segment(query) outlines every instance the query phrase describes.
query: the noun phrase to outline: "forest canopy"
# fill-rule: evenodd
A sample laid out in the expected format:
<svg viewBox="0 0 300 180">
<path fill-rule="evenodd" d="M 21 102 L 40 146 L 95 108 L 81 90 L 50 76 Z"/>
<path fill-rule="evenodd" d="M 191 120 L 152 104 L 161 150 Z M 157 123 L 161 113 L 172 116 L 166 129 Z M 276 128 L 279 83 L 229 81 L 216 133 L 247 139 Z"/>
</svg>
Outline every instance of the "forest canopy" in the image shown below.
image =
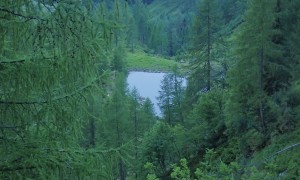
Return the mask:
<svg viewBox="0 0 300 180">
<path fill-rule="evenodd" d="M 300 175 L 299 167 L 300 161 L 300 131 L 299 127 L 300 111 L 300 1 L 295 0 L 107 0 L 8 0 L 0 2 L 0 179 L 145 179 L 149 180 L 168 179 L 297 179 Z M 126 80 L 131 69 L 142 71 L 165 72 L 157 100 L 162 115 L 156 114 L 151 100 L 140 95 L 137 89 L 129 89 Z M 182 83 L 185 77 L 187 84 Z"/>
</svg>

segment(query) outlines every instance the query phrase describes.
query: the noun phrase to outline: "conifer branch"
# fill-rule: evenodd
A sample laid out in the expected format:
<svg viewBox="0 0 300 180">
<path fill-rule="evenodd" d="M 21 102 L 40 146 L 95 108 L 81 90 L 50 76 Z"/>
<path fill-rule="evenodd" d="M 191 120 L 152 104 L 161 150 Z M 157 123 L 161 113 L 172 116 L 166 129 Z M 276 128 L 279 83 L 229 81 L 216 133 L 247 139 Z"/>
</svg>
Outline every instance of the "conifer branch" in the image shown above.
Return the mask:
<svg viewBox="0 0 300 180">
<path fill-rule="evenodd" d="M 94 79 L 94 80 L 85 86 L 82 87 L 68 94 L 67 94 L 60 96 L 55 97 L 52 99 L 48 100 L 32 101 L 0 101 L 0 104 L 18 105 L 27 105 L 42 104 L 46 104 L 53 101 L 57 101 L 71 97 L 83 91 L 93 85 L 98 79 Z"/>
<path fill-rule="evenodd" d="M 56 149 L 46 148 L 40 150 L 51 152 L 66 153 L 70 154 L 73 153 L 84 156 L 91 154 L 106 154 L 114 152 L 118 152 L 124 148 L 126 146 L 131 143 L 132 143 L 133 140 L 131 140 L 126 143 L 116 148 L 112 148 L 105 150 L 99 150 L 95 149 L 87 150 L 75 150 L 75 151 L 71 149 Z M 14 167 L 0 166 L 0 172 L 11 171 L 25 170 L 29 170 L 33 169 L 38 168 L 38 166 L 34 166 L 30 165 L 31 166 L 18 166 Z M 67 163 L 59 160 L 58 160 L 59 161 L 63 163 Z"/>
<path fill-rule="evenodd" d="M 21 128 L 23 126 L 0 126 L 0 129 L 14 129 Z"/>
<path fill-rule="evenodd" d="M 13 171 L 26 170 L 24 169 L 29 170 L 37 168 L 34 166 L 30 166 L 26 167 L 22 166 L 19 166 L 15 167 L 0 167 L 0 171 L 2 172 Z"/>
<path fill-rule="evenodd" d="M 19 59 L 19 60 L 5 61 L 0 61 L 0 64 L 12 64 L 19 63 L 23 63 L 28 60 L 23 59 Z M 30 60 L 44 60 L 55 59 L 58 57 L 44 57 L 46 58 L 32 59 L 27 59 Z"/>
<path fill-rule="evenodd" d="M 7 61 L 0 61 L 0 64 L 8 64 L 21 63 L 25 62 L 25 59 L 21 59 L 23 60 L 19 60 Z"/>
<path fill-rule="evenodd" d="M 16 16 L 23 18 L 27 20 L 44 20 L 40 18 L 41 17 L 31 16 L 26 16 L 24 15 L 10 10 L 2 8 L 3 7 L 0 7 L 0 11 L 8 13 L 13 15 Z"/>
</svg>

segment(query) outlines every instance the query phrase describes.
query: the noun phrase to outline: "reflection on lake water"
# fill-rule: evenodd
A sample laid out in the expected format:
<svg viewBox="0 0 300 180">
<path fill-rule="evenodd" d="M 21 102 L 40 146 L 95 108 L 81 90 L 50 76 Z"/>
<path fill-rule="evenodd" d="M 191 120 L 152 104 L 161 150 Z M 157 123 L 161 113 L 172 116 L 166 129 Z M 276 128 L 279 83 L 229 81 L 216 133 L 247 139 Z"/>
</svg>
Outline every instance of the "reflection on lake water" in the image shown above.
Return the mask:
<svg viewBox="0 0 300 180">
<path fill-rule="evenodd" d="M 159 91 L 161 90 L 160 86 L 164 76 L 167 73 L 159 73 L 143 72 L 133 71 L 129 73 L 127 81 L 130 90 L 132 90 L 135 86 L 138 91 L 140 95 L 141 96 L 145 98 L 149 98 L 152 102 L 154 104 L 154 108 L 155 112 L 158 116 L 161 116 L 161 112 L 158 106 L 158 101 L 156 97 L 160 96 L 159 95 Z M 183 86 L 186 86 L 186 80 L 187 79 L 183 78 Z"/>
<path fill-rule="evenodd" d="M 129 89 L 132 90 L 135 86 L 141 96 L 147 98 L 147 97 L 151 100 L 154 105 L 155 110 L 156 114 L 160 116 L 161 112 L 158 106 L 158 102 L 156 98 L 157 97 L 159 96 L 160 84 L 163 78 L 166 73 L 158 73 L 140 72 L 130 72 L 128 77 L 127 82 L 129 86 Z"/>
</svg>

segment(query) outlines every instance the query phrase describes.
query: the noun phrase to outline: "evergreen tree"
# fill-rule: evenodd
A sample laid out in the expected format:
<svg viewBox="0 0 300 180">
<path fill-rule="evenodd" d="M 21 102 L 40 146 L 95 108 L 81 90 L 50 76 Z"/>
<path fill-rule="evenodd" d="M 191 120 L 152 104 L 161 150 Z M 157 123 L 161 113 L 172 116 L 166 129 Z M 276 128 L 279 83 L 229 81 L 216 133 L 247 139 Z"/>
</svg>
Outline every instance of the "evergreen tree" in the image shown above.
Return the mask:
<svg viewBox="0 0 300 180">
<path fill-rule="evenodd" d="M 140 163 L 135 163 L 138 162 L 142 157 L 141 152 L 141 148 L 140 143 L 142 142 L 144 134 L 152 128 L 156 120 L 155 119 L 155 115 L 153 107 L 153 105 L 148 97 L 143 103 L 144 99 L 139 95 L 136 88 L 134 88 L 130 94 L 129 96 L 130 102 L 129 100 L 130 119 L 132 122 L 132 131 L 133 135 L 132 136 L 134 139 L 134 148 L 133 150 L 134 158 L 132 162 L 133 164 L 133 171 L 135 175 L 135 179 L 140 179 L 140 171 L 139 167 L 142 166 Z"/>
<path fill-rule="evenodd" d="M 221 17 L 218 11 L 219 7 L 216 0 L 209 1 L 205 0 L 200 2 L 194 19 L 191 33 L 190 38 L 189 58 L 189 66 L 190 72 L 187 79 L 188 79 L 186 92 L 185 99 L 185 110 L 188 114 L 192 109 L 192 105 L 196 103 L 201 93 L 206 92 L 210 90 L 213 83 L 214 77 L 214 73 L 212 63 L 216 66 L 217 62 L 216 60 L 217 56 L 215 55 L 220 51 L 214 48 L 217 47 L 218 39 L 218 35 L 220 27 Z M 217 72 L 217 69 L 214 70 Z"/>
<path fill-rule="evenodd" d="M 138 93 L 136 88 L 134 88 L 131 93 L 130 112 L 130 118 L 132 121 L 133 132 L 134 142 L 134 161 L 138 161 L 139 156 L 138 155 L 138 142 L 139 138 L 141 138 L 140 132 L 141 130 L 141 124 L 140 110 L 140 106 L 139 101 L 140 97 Z M 137 163 L 136 165 L 135 163 L 134 168 L 135 179 L 138 179 L 138 172 Z"/>
<path fill-rule="evenodd" d="M 223 17 L 224 24 L 230 25 L 229 26 L 229 27 L 231 26 L 230 21 L 233 21 L 238 18 L 239 19 L 244 12 L 244 11 L 246 8 L 246 0 L 227 0 L 225 1 L 219 0 L 219 2 L 221 5 Z M 226 28 L 225 26 L 224 28 Z"/>
<path fill-rule="evenodd" d="M 165 75 L 161 83 L 161 91 L 159 91 L 158 102 L 159 100 L 159 106 L 161 110 L 165 120 L 170 124 L 172 123 L 174 117 L 173 116 L 173 107 L 172 98 L 173 100 L 172 91 L 173 93 L 172 75 L 170 74 L 166 74 L 168 75 Z"/>
<path fill-rule="evenodd" d="M 212 84 L 211 76 L 212 78 L 212 66 L 211 64 L 213 59 L 212 52 L 212 47 L 216 40 L 216 33 L 218 30 L 218 23 L 217 25 L 219 19 L 217 1 L 215 0 L 203 0 L 199 5 L 199 9 L 195 18 L 194 27 L 193 46 L 192 52 L 195 59 L 191 60 L 191 65 L 193 68 L 191 77 L 191 81 L 198 87 L 194 90 L 196 94 L 202 89 L 206 89 L 208 92 L 211 88 Z M 199 85 L 199 78 L 205 77 L 205 87 Z M 205 74 L 202 74 L 203 70 L 205 72 Z"/>
<path fill-rule="evenodd" d="M 148 24 L 149 18 L 148 11 L 145 5 L 141 0 L 137 0 L 135 3 L 133 10 L 133 16 L 135 17 L 137 25 L 138 31 L 138 38 L 140 43 L 143 44 L 147 44 L 148 40 L 148 39 L 150 36 L 149 32 L 149 28 Z"/>
<path fill-rule="evenodd" d="M 277 45 L 282 47 L 282 56 L 269 60 L 271 61 L 270 65 L 265 68 L 269 71 L 266 78 L 267 83 L 265 88 L 268 94 L 271 98 L 268 103 L 270 107 L 270 113 L 276 121 L 272 123 L 271 129 L 280 133 L 288 132 L 294 129 L 298 118 L 297 116 L 298 112 L 297 107 L 299 107 L 299 101 L 297 97 L 299 92 L 297 85 L 298 72 L 299 68 L 299 53 L 298 46 L 299 34 L 298 29 L 299 31 L 298 9 L 300 4 L 295 1 L 286 2 L 279 0 L 277 0 L 275 9 L 277 16 L 274 27 L 279 32 L 273 38 L 273 42 Z"/>
<path fill-rule="evenodd" d="M 291 73 L 293 77 L 293 80 L 299 80 L 299 59 L 300 55 L 299 46 L 299 42 L 298 44 L 300 38 L 299 33 L 300 26 L 299 15 L 300 17 L 299 12 L 300 2 L 295 0 L 291 0 L 293 1 L 286 2 L 280 1 L 281 8 L 282 10 L 280 16 L 281 14 L 281 23 L 283 27 L 283 33 L 282 33 L 286 38 L 285 44 L 286 48 L 286 56 L 290 58 L 289 59 L 285 59 L 286 61 L 291 62 L 289 65 L 291 69 Z"/>
<path fill-rule="evenodd" d="M 146 125 L 146 129 L 149 130 L 150 130 L 152 126 L 156 123 L 156 118 L 154 109 L 154 105 L 153 104 L 149 98 L 146 98 L 145 102 L 143 103 L 141 111 L 143 119 L 144 119 Z"/>
<path fill-rule="evenodd" d="M 144 99 L 144 98 L 139 95 L 136 88 L 135 87 L 129 95 L 129 99 L 130 99 L 129 103 L 130 107 L 130 118 L 133 122 L 133 137 L 137 140 L 141 138 L 145 132 L 151 129 L 151 128 L 155 123 L 156 119 L 153 104 L 149 98 Z"/>
<path fill-rule="evenodd" d="M 169 175 L 169 172 L 171 168 L 170 164 L 178 162 L 181 157 L 181 155 L 185 150 L 183 145 L 185 142 L 185 138 L 186 138 L 183 127 L 179 125 L 173 126 L 163 122 L 161 122 L 154 125 L 152 129 L 146 133 L 145 137 L 141 145 L 142 156 L 141 161 L 143 166 L 147 163 L 152 163 L 155 168 L 154 170 L 156 175 L 162 179 L 167 179 Z"/>
<path fill-rule="evenodd" d="M 174 83 L 173 97 L 174 111 L 173 109 L 174 116 L 176 120 L 177 121 L 182 123 L 184 122 L 183 109 L 183 100 L 185 92 L 185 90 L 183 82 L 183 78 L 181 76 L 180 78 L 179 70 L 177 66 L 175 66 L 172 73 L 173 73 Z"/>
<path fill-rule="evenodd" d="M 0 179 L 15 179 L 19 178 L 40 179 L 56 179 L 61 178 L 65 179 L 84 178 L 104 174 L 96 165 L 104 166 L 102 159 L 104 152 L 81 148 L 79 143 L 82 136 L 82 126 L 87 123 L 88 115 L 88 105 L 86 97 L 93 97 L 94 93 L 104 92 L 101 86 L 106 81 L 101 78 L 105 70 L 104 52 L 105 40 L 103 33 L 104 27 L 109 28 L 110 24 L 106 21 L 102 21 L 103 28 L 97 28 L 99 21 L 91 16 L 90 2 L 72 1 L 38 1 L 22 0 L 18 1 L 0 1 L 1 28 L 0 65 L 0 145 Z"/>
<path fill-rule="evenodd" d="M 112 67 L 111 69 L 116 72 L 125 72 L 126 70 L 126 53 L 124 48 L 120 46 L 119 46 L 115 48 L 113 54 L 112 62 L 111 63 Z"/>
<path fill-rule="evenodd" d="M 206 148 L 214 148 L 224 143 L 226 139 L 225 130 L 226 130 L 225 126 L 224 117 L 224 109 L 223 94 L 222 90 L 212 90 L 207 93 L 201 94 L 198 101 L 195 105 L 192 112 L 189 116 L 187 124 L 190 129 L 191 127 L 190 135 L 196 137 L 194 142 L 194 146 L 198 147 L 198 153 L 200 154 L 204 153 Z"/>
<path fill-rule="evenodd" d="M 175 67 L 174 72 L 170 74 L 166 74 L 163 79 L 161 83 L 161 91 L 159 91 L 158 102 L 159 100 L 159 106 L 163 114 L 164 119 L 170 124 L 181 123 L 183 123 L 184 119 L 183 118 L 183 111 L 182 106 L 184 91 L 182 78 L 179 76 L 177 67 Z"/>
<path fill-rule="evenodd" d="M 266 112 L 268 108 L 266 103 L 268 98 L 265 88 L 266 82 L 266 74 L 270 73 L 266 68 L 269 64 L 271 60 L 280 56 L 280 48 L 272 40 L 276 32 L 274 29 L 274 25 L 276 17 L 275 11 L 276 1 L 274 0 L 253 0 L 249 2 L 249 6 L 244 19 L 245 22 L 241 25 L 234 35 L 236 44 L 235 49 L 235 55 L 236 61 L 232 69 L 230 78 L 231 92 L 230 104 L 229 108 L 233 116 L 229 116 L 230 119 L 238 121 L 244 121 L 240 123 L 245 124 L 244 128 L 252 127 L 256 128 L 259 132 L 266 132 L 267 121 Z M 241 126 L 239 129 L 244 130 Z"/>
<path fill-rule="evenodd" d="M 131 49 L 129 50 L 133 53 L 135 49 L 135 45 L 136 45 L 138 41 L 138 37 L 137 26 L 135 20 L 135 18 L 130 14 L 128 18 L 127 31 L 127 37 L 126 35 L 127 41 L 127 47 Z"/>
<path fill-rule="evenodd" d="M 121 73 L 115 72 L 115 81 L 113 85 L 113 90 L 111 93 L 110 98 L 107 103 L 104 116 L 106 117 L 104 124 L 102 124 L 102 130 L 101 134 L 100 139 L 108 148 L 120 148 L 124 144 L 128 143 L 132 136 L 132 130 L 128 127 L 132 127 L 131 123 L 129 120 L 129 113 L 128 100 L 126 94 L 125 76 Z M 115 162 L 116 161 L 114 165 L 118 167 L 118 172 L 112 172 L 116 175 L 121 179 L 126 179 L 126 172 L 124 160 L 120 156 L 115 158 Z"/>
</svg>

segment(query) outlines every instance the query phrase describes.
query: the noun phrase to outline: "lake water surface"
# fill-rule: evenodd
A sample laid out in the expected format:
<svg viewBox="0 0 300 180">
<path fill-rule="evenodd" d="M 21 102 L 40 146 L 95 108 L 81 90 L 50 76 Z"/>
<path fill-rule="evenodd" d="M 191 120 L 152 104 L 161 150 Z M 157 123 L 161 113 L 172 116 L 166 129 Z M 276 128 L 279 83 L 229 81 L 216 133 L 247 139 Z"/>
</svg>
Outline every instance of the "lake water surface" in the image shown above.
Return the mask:
<svg viewBox="0 0 300 180">
<path fill-rule="evenodd" d="M 134 72 L 130 72 L 128 77 L 127 82 L 129 86 L 129 89 L 132 90 L 135 86 L 138 91 L 140 95 L 141 96 L 147 98 L 147 97 L 151 100 L 154 105 L 154 107 L 156 114 L 160 116 L 161 114 L 161 112 L 158 106 L 158 102 L 156 98 L 157 97 L 159 96 L 160 85 L 163 78 L 166 73 L 156 73 L 142 72 L 138 72 L 132 71 Z"/>
</svg>

